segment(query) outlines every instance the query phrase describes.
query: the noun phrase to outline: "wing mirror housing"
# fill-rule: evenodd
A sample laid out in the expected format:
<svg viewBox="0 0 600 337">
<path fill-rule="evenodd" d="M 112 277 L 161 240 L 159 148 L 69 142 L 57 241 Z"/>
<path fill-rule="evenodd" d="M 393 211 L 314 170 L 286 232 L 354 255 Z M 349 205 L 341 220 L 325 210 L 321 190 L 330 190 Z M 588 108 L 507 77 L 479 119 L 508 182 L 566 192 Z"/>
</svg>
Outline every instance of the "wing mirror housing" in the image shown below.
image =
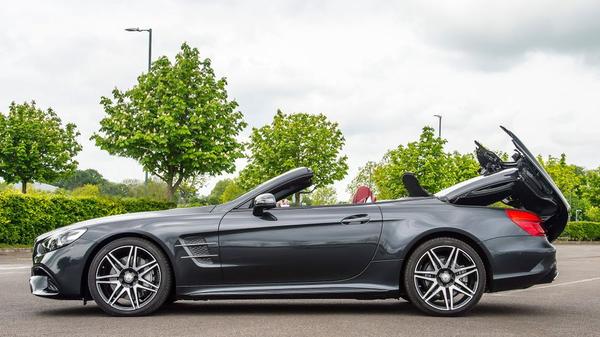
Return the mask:
<svg viewBox="0 0 600 337">
<path fill-rule="evenodd" d="M 274 195 L 270 193 L 259 194 L 254 200 L 253 207 L 253 215 L 258 216 L 262 216 L 265 210 L 273 208 L 277 207 L 276 206 L 276 200 Z"/>
</svg>

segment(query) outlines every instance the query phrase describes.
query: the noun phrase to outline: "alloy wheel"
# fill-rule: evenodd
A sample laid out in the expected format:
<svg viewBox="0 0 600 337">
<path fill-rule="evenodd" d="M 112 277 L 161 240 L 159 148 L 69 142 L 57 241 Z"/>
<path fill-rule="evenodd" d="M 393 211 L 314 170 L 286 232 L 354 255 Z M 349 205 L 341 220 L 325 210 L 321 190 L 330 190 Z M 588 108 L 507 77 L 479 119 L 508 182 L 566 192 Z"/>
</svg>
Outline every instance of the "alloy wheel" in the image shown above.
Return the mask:
<svg viewBox="0 0 600 337">
<path fill-rule="evenodd" d="M 479 271 L 477 265 L 472 257 L 464 250 L 458 247 L 450 245 L 440 245 L 426 250 L 420 257 L 416 264 L 413 275 L 414 283 L 417 294 L 425 304 L 435 309 L 442 311 L 454 311 L 463 307 L 473 300 L 476 295 L 480 281 Z"/>
<path fill-rule="evenodd" d="M 144 307 L 153 300 L 161 286 L 161 269 L 156 257 L 152 255 L 149 251 L 141 247 L 134 245 L 124 245 L 113 249 L 103 256 L 96 270 L 95 277 L 95 282 L 97 290 L 103 301 L 111 307 L 120 311 L 133 311 Z"/>
</svg>

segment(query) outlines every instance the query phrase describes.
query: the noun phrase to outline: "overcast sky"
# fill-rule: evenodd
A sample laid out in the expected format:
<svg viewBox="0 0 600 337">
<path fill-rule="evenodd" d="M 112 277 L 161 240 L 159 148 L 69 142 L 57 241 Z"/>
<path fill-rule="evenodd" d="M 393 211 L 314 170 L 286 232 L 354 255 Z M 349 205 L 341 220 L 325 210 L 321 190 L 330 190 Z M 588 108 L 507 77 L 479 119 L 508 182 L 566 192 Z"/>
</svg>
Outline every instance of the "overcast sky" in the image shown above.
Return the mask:
<svg viewBox="0 0 600 337">
<path fill-rule="evenodd" d="M 534 153 L 544 155 L 566 153 L 571 162 L 589 168 L 600 166 L 600 1 L 498 1 L 492 4 L 481 1 L 398 1 L 395 6 L 389 1 L 169 1 L 39 1 L 5 2 L 0 13 L 0 111 L 6 111 L 11 101 L 36 100 L 40 108 L 53 107 L 64 121 L 78 124 L 83 150 L 77 158 L 81 168 L 95 168 L 111 181 L 144 177 L 141 168 L 134 160 L 110 156 L 88 140 L 104 115 L 98 100 L 114 88 L 129 89 L 147 66 L 147 34 L 124 32 L 124 27 L 153 27 L 153 56 L 174 56 L 184 40 L 201 51 L 201 56 L 211 58 L 217 75 L 227 77 L 229 95 L 237 100 L 249 126 L 242 138 L 246 138 L 250 128 L 268 124 L 278 107 L 286 112 L 324 113 L 339 124 L 347 139 L 343 152 L 349 156 L 350 171 L 346 179 L 336 185 L 341 197 L 348 181 L 367 160 L 379 160 L 387 150 L 417 138 L 423 125 L 438 127 L 434 114 L 443 114 L 443 136 L 448 139 L 448 150 L 472 151 L 474 138 L 493 148 L 511 151 L 509 141 L 497 126 L 504 125 L 519 135 Z M 214 177 L 203 190 L 209 190 L 216 181 Z"/>
</svg>

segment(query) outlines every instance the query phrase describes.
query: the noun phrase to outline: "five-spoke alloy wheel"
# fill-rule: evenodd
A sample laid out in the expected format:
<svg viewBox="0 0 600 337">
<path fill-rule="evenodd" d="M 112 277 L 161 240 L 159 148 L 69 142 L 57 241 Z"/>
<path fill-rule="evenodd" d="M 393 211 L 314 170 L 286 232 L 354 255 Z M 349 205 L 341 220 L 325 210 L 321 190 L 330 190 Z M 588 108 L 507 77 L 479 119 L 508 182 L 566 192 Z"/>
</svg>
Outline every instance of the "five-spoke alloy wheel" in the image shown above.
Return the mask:
<svg viewBox="0 0 600 337">
<path fill-rule="evenodd" d="M 111 242 L 102 248 L 95 256 L 91 264 L 88 275 L 88 286 L 92 297 L 95 301 L 105 312 L 115 315 L 143 315 L 148 314 L 156 310 L 169 298 L 171 285 L 171 270 L 167 259 L 162 252 L 153 244 L 146 240 L 138 238 L 123 238 Z"/>
<path fill-rule="evenodd" d="M 446 316 L 457 315 L 465 313 L 474 307 L 480 299 L 485 289 L 486 279 L 486 273 L 484 265 L 480 257 L 475 250 L 463 241 L 452 238 L 437 238 L 428 241 L 417 247 L 410 257 L 406 266 L 404 274 L 404 282 L 405 290 L 412 303 L 425 313 Z"/>
</svg>

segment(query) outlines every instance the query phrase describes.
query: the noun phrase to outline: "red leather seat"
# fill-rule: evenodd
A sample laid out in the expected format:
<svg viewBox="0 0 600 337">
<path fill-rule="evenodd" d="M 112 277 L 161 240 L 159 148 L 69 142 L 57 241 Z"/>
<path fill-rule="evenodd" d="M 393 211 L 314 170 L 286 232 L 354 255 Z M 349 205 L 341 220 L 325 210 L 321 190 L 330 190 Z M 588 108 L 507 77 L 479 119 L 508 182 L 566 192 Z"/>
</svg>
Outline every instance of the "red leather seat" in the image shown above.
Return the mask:
<svg viewBox="0 0 600 337">
<path fill-rule="evenodd" d="M 365 186 L 359 186 L 356 191 L 352 199 L 352 203 L 355 204 L 365 203 L 370 202 L 375 202 L 376 198 L 369 187 Z"/>
</svg>

